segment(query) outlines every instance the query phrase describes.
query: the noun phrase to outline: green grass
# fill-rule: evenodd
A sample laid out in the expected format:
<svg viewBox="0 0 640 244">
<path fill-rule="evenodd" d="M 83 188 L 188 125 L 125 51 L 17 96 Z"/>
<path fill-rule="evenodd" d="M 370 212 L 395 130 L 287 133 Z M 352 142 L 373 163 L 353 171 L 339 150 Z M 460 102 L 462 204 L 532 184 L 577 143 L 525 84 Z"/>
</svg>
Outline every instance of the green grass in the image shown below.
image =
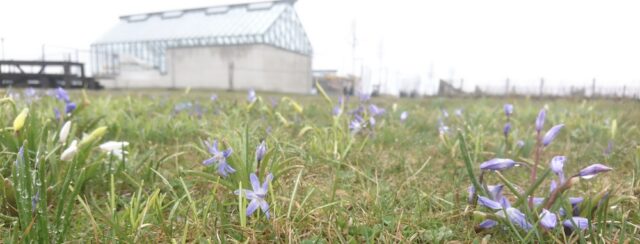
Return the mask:
<svg viewBox="0 0 640 244">
<path fill-rule="evenodd" d="M 257 94 L 261 97 L 255 104 L 247 104 L 245 93 L 220 93 L 217 102 L 209 99 L 211 92 L 194 91 L 125 92 L 91 92 L 85 97 L 79 92 L 71 92 L 72 100 L 80 106 L 68 119 L 73 123 L 67 145 L 58 144 L 58 133 L 64 122 L 54 119 L 53 107 L 64 109 L 64 103 L 46 95 L 32 103 L 24 99 L 3 99 L 1 103 L 0 172 L 4 185 L 0 194 L 0 236 L 6 243 L 35 242 L 113 242 L 134 243 L 239 242 L 350 243 L 407 242 L 437 243 L 450 241 L 471 242 L 560 242 L 640 242 L 640 147 L 640 103 L 631 101 L 583 100 L 574 99 L 540 100 L 523 98 L 503 99 L 453 99 L 437 98 L 419 99 L 375 98 L 371 101 L 387 110 L 373 129 L 369 127 L 354 135 L 348 130 L 349 112 L 358 106 L 357 98 L 352 98 L 338 119 L 330 114 L 338 98 L 298 96 L 288 98 L 278 94 Z M 529 233 L 505 226 L 478 233 L 473 228 L 481 221 L 472 213 L 483 209 L 467 204 L 467 187 L 472 184 L 468 173 L 478 176 L 480 163 L 495 157 L 506 157 L 522 162 L 533 162 L 535 139 L 534 121 L 538 111 L 548 105 L 546 129 L 563 122 L 566 127 L 542 155 L 538 176 L 544 175 L 552 155 L 568 156 L 565 172 L 574 173 L 592 163 L 603 163 L 615 169 L 590 180 L 582 180 L 569 190 L 568 195 L 591 197 L 606 189 L 612 191 L 607 206 L 591 214 L 593 227 L 583 232 L 564 232 L 561 228 L 548 232 L 536 230 Z M 258 170 L 261 182 L 270 171 L 275 176 L 266 199 L 270 206 L 271 217 L 268 221 L 259 210 L 251 216 L 245 217 L 247 199 L 232 193 L 240 187 L 250 189 L 249 174 L 256 171 L 255 150 L 261 139 L 266 139 L 268 151 Z M 210 157 L 202 140 L 218 138 L 223 149 L 230 147 L 235 151 L 227 161 L 238 171 L 227 178 L 219 177 L 214 166 L 205 168 L 200 162 Z M 483 181 L 494 184 L 507 180 L 523 190 L 529 189 L 529 171 L 525 166 L 502 172 L 503 180 L 496 174 L 485 174 Z M 102 125 L 108 128 L 106 134 L 84 143 L 71 161 L 60 161 L 60 155 L 73 139 L 79 139 Z M 96 148 L 102 143 L 110 140 L 130 142 L 125 162 Z M 502 130 L 505 120 L 502 108 L 503 103 L 514 103 L 515 109 L 509 142 L 505 143 Z M 30 109 L 24 127 L 17 132 L 12 129 L 16 115 L 26 106 Z M 202 109 L 201 117 L 192 109 L 175 113 L 174 106 L 187 102 Z M 450 133 L 442 135 L 437 131 L 439 117 L 450 129 Z M 605 155 L 603 151 L 611 139 L 614 143 L 612 154 Z M 403 124 L 399 119 L 401 111 L 409 111 L 409 118 Z M 542 194 L 549 185 L 545 180 L 535 192 Z M 517 195 L 505 188 L 506 197 L 515 200 Z M 516 140 L 526 141 L 524 148 L 515 147 Z M 463 109 L 462 118 L 453 114 L 456 108 Z M 39 200 L 34 208 L 31 201 L 38 192 Z M 19 158 L 17 152 L 24 145 L 24 158 Z M 442 108 L 449 112 L 449 118 L 442 117 Z M 271 98 L 280 102 L 272 108 Z"/>
</svg>

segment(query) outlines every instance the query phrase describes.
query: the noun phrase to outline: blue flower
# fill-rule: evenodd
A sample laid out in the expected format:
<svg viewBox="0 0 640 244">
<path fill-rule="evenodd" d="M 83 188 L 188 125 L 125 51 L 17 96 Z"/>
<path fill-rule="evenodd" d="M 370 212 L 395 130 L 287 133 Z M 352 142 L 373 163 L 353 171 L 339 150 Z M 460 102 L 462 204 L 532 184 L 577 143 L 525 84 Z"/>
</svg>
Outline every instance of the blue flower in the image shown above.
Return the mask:
<svg viewBox="0 0 640 244">
<path fill-rule="evenodd" d="M 560 184 L 563 184 L 565 180 L 565 178 L 563 170 L 564 162 L 566 161 L 566 157 L 564 156 L 556 156 L 552 158 L 550 165 L 552 171 L 558 176 L 560 180 Z"/>
<path fill-rule="evenodd" d="M 68 101 L 66 104 L 65 109 L 65 113 L 68 114 L 72 113 L 77 107 L 77 106 L 74 102 Z"/>
<path fill-rule="evenodd" d="M 503 133 L 506 138 L 508 136 L 511 129 L 511 123 L 509 122 L 507 122 L 504 127 L 503 129 Z"/>
<path fill-rule="evenodd" d="M 259 180 L 255 173 L 250 174 L 250 182 L 252 186 L 252 190 L 245 190 L 247 189 L 233 191 L 236 195 L 240 195 L 243 192 L 247 199 L 251 200 L 247 207 L 246 211 L 246 215 L 249 216 L 253 214 L 259 207 L 269 220 L 270 216 L 269 209 L 269 205 L 266 201 L 265 197 L 266 198 L 268 190 L 268 186 L 273 178 L 273 174 L 268 174 L 265 180 L 261 186 Z"/>
<path fill-rule="evenodd" d="M 554 229 L 557 223 L 557 216 L 546 209 L 543 209 L 539 216 L 540 220 L 540 225 L 547 229 Z"/>
<path fill-rule="evenodd" d="M 260 162 L 264 157 L 267 151 L 266 144 L 265 140 L 262 140 L 260 144 L 257 146 L 256 151 L 256 161 Z"/>
<path fill-rule="evenodd" d="M 525 146 L 525 142 L 523 140 L 519 140 L 516 142 L 516 146 L 520 148 L 521 148 Z"/>
<path fill-rule="evenodd" d="M 478 227 L 482 229 L 488 229 L 494 227 L 498 222 L 494 220 L 488 219 L 480 223 Z"/>
<path fill-rule="evenodd" d="M 504 112 L 507 117 L 510 117 L 512 115 L 513 111 L 514 108 L 512 104 L 504 104 Z"/>
<path fill-rule="evenodd" d="M 354 134 L 360 131 L 363 127 L 363 123 L 364 121 L 362 117 L 356 114 L 354 120 L 351 121 L 349 127 L 352 133 L 354 133 Z"/>
<path fill-rule="evenodd" d="M 544 136 L 542 140 L 543 146 L 548 146 L 558 134 L 560 130 L 564 127 L 564 124 L 560 124 L 551 128 Z"/>
<path fill-rule="evenodd" d="M 597 174 L 605 172 L 612 170 L 612 168 L 606 166 L 601 164 L 593 164 L 579 171 L 578 176 L 582 178 L 583 179 L 589 179 L 595 177 Z"/>
<path fill-rule="evenodd" d="M 583 230 L 587 229 L 589 226 L 589 220 L 583 217 L 572 217 L 572 218 L 565 220 L 563 223 L 564 226 L 571 229 L 576 230 L 576 229 Z"/>
<path fill-rule="evenodd" d="M 60 119 L 61 121 L 61 117 L 60 110 L 58 108 L 53 108 L 54 114 L 55 119 L 59 121 Z"/>
<path fill-rule="evenodd" d="M 63 101 L 68 102 L 70 101 L 70 98 L 68 94 L 63 88 L 59 87 L 56 90 L 55 94 L 56 98 Z"/>
<path fill-rule="evenodd" d="M 340 105 L 336 105 L 333 109 L 332 111 L 332 115 L 336 117 L 340 116 L 342 112 L 341 106 Z"/>
<path fill-rule="evenodd" d="M 541 109 L 536 119 L 535 125 L 537 133 L 538 132 L 539 132 L 543 129 L 546 115 L 546 111 L 543 107 L 543 109 Z"/>
<path fill-rule="evenodd" d="M 203 165 L 208 166 L 214 163 L 218 162 L 218 168 L 217 170 L 220 175 L 224 177 L 227 177 L 229 173 L 234 173 L 235 171 L 225 160 L 232 154 L 233 150 L 230 148 L 224 151 L 219 151 L 218 146 L 218 141 L 214 139 L 213 145 L 210 145 L 208 141 L 204 142 L 208 150 L 212 157 L 208 159 L 203 161 Z"/>
<path fill-rule="evenodd" d="M 373 104 L 372 103 L 369 107 L 369 111 L 371 114 L 371 116 L 377 116 L 381 115 L 385 113 L 385 109 L 380 108 L 377 106 Z"/>
<path fill-rule="evenodd" d="M 510 159 L 495 158 L 488 161 L 484 162 L 480 165 L 480 169 L 483 170 L 501 171 L 507 169 L 511 168 L 517 165 L 518 164 L 514 161 Z"/>
<path fill-rule="evenodd" d="M 375 127 L 376 123 L 376 121 L 375 117 L 370 117 L 369 119 L 369 123 L 371 127 L 371 128 Z"/>
<path fill-rule="evenodd" d="M 510 208 L 506 208 L 506 215 L 508 220 L 517 226 L 525 230 L 525 231 L 529 231 L 533 226 L 526 220 L 526 216 L 519 210 L 515 208 L 509 207 Z M 505 211 L 501 211 L 497 212 L 498 217 L 499 216 L 504 217 Z"/>
</svg>

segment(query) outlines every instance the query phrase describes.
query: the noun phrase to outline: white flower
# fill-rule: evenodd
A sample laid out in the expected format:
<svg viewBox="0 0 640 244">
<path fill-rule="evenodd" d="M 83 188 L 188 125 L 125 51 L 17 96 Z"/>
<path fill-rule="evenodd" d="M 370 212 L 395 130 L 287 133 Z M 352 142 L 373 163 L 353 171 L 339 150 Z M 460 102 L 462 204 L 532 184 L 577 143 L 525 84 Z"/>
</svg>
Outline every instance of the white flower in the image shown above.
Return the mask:
<svg viewBox="0 0 640 244">
<path fill-rule="evenodd" d="M 74 140 L 69 146 L 67 149 L 62 152 L 61 156 L 61 160 L 66 161 L 70 161 L 75 155 L 78 151 L 77 142 L 77 140 Z"/>
<path fill-rule="evenodd" d="M 119 160 L 123 160 L 124 159 L 124 155 L 128 154 L 128 152 L 124 150 L 124 147 L 128 146 L 130 142 L 122 141 L 109 141 L 104 143 L 99 146 L 100 149 L 105 152 L 109 155 L 113 155 L 115 157 Z"/>
<path fill-rule="evenodd" d="M 129 142 L 123 141 L 109 141 L 104 143 L 99 146 L 100 149 L 105 152 L 109 152 L 119 150 L 123 150 L 123 148 L 129 145 Z"/>
<path fill-rule="evenodd" d="M 59 142 L 63 144 L 65 143 L 68 137 L 70 131 L 71 125 L 71 121 L 67 121 L 63 126 L 60 131 L 59 136 Z"/>
</svg>

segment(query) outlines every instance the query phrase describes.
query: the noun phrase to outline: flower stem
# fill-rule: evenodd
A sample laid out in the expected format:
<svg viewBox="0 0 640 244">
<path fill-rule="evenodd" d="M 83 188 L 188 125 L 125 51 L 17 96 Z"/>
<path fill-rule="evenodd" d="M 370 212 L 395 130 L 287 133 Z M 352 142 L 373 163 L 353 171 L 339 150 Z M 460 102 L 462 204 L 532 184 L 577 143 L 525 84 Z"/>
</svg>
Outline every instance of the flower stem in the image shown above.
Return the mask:
<svg viewBox="0 0 640 244">
<path fill-rule="evenodd" d="M 541 144 L 540 131 L 537 131 L 536 140 L 536 149 L 535 153 L 534 164 L 532 168 L 531 167 L 530 182 L 531 185 L 535 184 L 537 176 L 537 170 L 540 158 L 541 150 Z M 528 196 L 529 198 L 529 208 L 533 208 L 533 197 L 531 196 L 536 195 L 532 192 L 530 196 Z"/>
</svg>

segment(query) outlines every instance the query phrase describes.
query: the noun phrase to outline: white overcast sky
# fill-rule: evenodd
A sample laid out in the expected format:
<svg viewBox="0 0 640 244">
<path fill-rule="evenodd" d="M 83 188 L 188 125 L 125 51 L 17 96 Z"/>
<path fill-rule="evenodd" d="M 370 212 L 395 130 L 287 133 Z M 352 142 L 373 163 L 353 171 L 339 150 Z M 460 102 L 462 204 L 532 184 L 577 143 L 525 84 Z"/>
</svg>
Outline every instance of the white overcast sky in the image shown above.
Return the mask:
<svg viewBox="0 0 640 244">
<path fill-rule="evenodd" d="M 436 78 L 464 78 L 466 86 L 494 84 L 501 85 L 508 76 L 517 85 L 536 86 L 541 76 L 551 85 L 590 85 L 593 78 L 597 78 L 598 84 L 640 86 L 640 3 L 636 1 L 537 0 L 533 1 L 491 0 L 446 0 L 438 1 L 416 0 L 299 0 L 296 8 L 314 48 L 314 69 L 337 69 L 344 73 L 353 72 L 351 46 L 354 22 L 357 38 L 357 65 L 363 64 L 372 71 L 385 70 L 392 78 L 419 76 L 426 79 L 432 69 Z M 59 58 L 76 48 L 88 50 L 90 44 L 117 23 L 119 15 L 208 6 L 241 1 L 225 0 L 103 0 L 22 0 L 18 1 L 4 0 L 0 7 L 0 37 L 4 38 L 5 57 L 15 59 L 39 59 L 43 43 L 48 57 Z"/>
</svg>

